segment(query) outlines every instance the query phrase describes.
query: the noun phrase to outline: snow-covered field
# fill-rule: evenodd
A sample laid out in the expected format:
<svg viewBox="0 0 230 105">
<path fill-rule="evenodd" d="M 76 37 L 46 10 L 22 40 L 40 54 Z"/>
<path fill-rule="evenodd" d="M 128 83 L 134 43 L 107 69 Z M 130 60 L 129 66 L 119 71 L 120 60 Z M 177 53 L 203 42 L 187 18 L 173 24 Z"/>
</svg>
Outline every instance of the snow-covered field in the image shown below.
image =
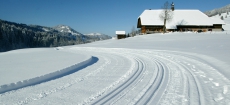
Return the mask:
<svg viewBox="0 0 230 105">
<path fill-rule="evenodd" d="M 230 33 L 224 32 L 188 33 L 174 33 L 160 34 L 144 35 L 118 40 L 114 39 L 86 44 L 81 45 L 51 48 L 24 49 L 0 53 L 0 105 L 25 104 L 36 104 L 34 105 L 47 104 L 111 104 L 121 105 L 125 104 L 174 105 L 228 105 L 230 104 Z"/>
</svg>

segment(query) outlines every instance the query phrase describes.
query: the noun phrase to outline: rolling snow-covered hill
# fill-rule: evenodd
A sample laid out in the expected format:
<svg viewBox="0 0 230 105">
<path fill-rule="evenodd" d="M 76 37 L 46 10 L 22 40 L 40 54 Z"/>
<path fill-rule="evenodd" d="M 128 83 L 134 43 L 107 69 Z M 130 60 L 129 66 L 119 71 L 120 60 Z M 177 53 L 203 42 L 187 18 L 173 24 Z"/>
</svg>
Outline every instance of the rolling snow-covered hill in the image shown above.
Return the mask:
<svg viewBox="0 0 230 105">
<path fill-rule="evenodd" d="M 89 104 L 110 104 L 121 105 L 125 104 L 158 105 L 222 105 L 228 105 L 230 102 L 230 59 L 229 55 L 230 49 L 230 35 L 224 32 L 190 33 L 176 33 L 156 34 L 142 35 L 119 40 L 114 39 L 79 45 L 51 48 L 39 48 L 23 49 L 0 53 L 0 105 L 28 104 L 35 105 L 47 104 L 51 105 L 64 104 L 78 104 L 82 105 Z"/>
<path fill-rule="evenodd" d="M 221 13 L 213 16 L 210 18 L 221 19 L 223 16 L 223 20 L 225 23 L 225 25 L 223 25 L 223 29 L 227 31 L 230 31 L 230 13 L 226 13 L 228 12 L 224 13 Z"/>
<path fill-rule="evenodd" d="M 230 12 L 230 4 L 228 5 L 227 5 L 223 7 L 216 9 L 215 9 L 208 11 L 204 12 L 205 14 L 211 17 L 212 16 L 213 16 L 223 13 Z"/>
<path fill-rule="evenodd" d="M 223 25 L 223 29 L 229 31 L 230 31 L 230 3 L 229 5 L 216 9 L 215 9 L 208 11 L 204 12 L 205 14 L 212 18 L 220 19 L 223 18 L 223 20 L 225 23 L 225 25 Z"/>
<path fill-rule="evenodd" d="M 221 13 L 219 16 L 219 14 L 212 16 L 212 18 L 216 18 L 221 19 L 222 16 L 223 18 L 223 20 L 226 24 L 230 24 L 230 12 L 229 14 L 225 13 Z"/>
</svg>

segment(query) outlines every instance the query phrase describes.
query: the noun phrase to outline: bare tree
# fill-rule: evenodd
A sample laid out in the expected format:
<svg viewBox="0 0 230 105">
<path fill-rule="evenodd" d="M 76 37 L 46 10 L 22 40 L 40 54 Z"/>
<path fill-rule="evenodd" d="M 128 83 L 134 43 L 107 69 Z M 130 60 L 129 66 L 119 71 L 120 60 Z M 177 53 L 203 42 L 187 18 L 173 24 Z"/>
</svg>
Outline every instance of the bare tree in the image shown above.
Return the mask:
<svg viewBox="0 0 230 105">
<path fill-rule="evenodd" d="M 134 26 L 133 26 L 131 31 L 131 35 L 133 38 L 136 34 L 136 30 Z"/>
<path fill-rule="evenodd" d="M 161 14 L 159 15 L 160 19 L 164 21 L 163 32 L 164 34 L 166 31 L 166 21 L 168 21 L 168 22 L 172 20 L 173 16 L 173 12 L 170 8 L 170 4 L 167 2 L 169 1 L 165 2 L 162 8 L 163 10 Z"/>
</svg>

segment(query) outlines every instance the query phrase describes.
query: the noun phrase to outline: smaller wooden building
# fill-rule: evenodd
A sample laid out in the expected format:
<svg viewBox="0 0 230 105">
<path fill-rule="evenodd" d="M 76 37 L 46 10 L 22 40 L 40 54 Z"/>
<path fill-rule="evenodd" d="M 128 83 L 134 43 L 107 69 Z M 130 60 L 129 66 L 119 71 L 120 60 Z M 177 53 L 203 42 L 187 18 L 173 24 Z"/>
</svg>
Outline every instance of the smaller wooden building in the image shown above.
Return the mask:
<svg viewBox="0 0 230 105">
<path fill-rule="evenodd" d="M 126 35 L 125 31 L 116 31 L 117 39 L 121 39 L 126 38 Z"/>
</svg>

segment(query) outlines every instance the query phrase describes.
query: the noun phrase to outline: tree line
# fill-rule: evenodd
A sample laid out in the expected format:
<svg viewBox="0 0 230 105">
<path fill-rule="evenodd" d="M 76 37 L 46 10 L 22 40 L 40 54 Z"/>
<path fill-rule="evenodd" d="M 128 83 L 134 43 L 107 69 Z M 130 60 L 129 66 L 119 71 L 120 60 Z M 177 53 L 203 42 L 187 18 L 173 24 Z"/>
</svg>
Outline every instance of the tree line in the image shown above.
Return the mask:
<svg viewBox="0 0 230 105">
<path fill-rule="evenodd" d="M 6 51 L 23 48 L 27 48 L 44 47 L 55 47 L 60 46 L 71 45 L 87 43 L 92 42 L 92 40 L 100 40 L 98 39 L 91 39 L 95 37 L 90 37 L 83 35 L 73 35 L 70 33 L 60 32 L 52 28 L 48 27 L 41 26 L 35 25 L 29 25 L 18 23 L 11 22 L 2 20 L 0 20 L 0 52 Z M 49 29 L 49 31 L 45 31 L 43 28 Z"/>
</svg>

